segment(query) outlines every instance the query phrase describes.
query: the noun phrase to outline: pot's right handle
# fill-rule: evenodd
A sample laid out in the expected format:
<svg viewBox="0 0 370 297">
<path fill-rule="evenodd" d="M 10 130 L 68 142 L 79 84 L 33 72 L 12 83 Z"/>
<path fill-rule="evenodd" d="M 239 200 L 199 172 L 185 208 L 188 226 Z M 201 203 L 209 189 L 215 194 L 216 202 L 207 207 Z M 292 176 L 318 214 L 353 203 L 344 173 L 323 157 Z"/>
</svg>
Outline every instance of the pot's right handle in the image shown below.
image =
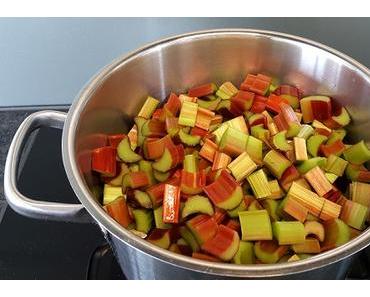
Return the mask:
<svg viewBox="0 0 370 297">
<path fill-rule="evenodd" d="M 25 119 L 18 129 L 13 139 L 8 152 L 4 173 L 4 190 L 5 196 L 10 206 L 18 213 L 31 218 L 59 221 L 72 222 L 91 222 L 92 220 L 85 209 L 82 204 L 71 204 L 52 202 L 48 202 L 40 200 L 34 200 L 25 196 L 19 192 L 17 185 L 17 173 L 21 154 L 25 144 L 32 131 L 43 126 L 63 129 L 64 124 L 67 114 L 62 112 L 52 111 L 41 111 L 32 114 Z"/>
</svg>

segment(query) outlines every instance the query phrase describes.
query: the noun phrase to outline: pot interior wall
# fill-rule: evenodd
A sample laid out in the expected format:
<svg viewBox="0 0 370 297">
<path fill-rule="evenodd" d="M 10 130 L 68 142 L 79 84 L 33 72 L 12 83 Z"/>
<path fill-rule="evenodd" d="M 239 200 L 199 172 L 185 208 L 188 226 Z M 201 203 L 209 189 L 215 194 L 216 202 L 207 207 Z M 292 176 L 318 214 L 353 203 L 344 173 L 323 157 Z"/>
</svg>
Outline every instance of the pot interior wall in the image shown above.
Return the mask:
<svg viewBox="0 0 370 297">
<path fill-rule="evenodd" d="M 362 72 L 335 55 L 307 44 L 271 35 L 262 35 L 254 33 L 228 33 L 220 32 L 186 37 L 157 45 L 118 63 L 95 89 L 81 114 L 76 135 L 76 152 L 84 178 L 93 193 L 96 193 L 97 178 L 91 175 L 89 168 L 89 151 L 93 148 L 101 146 L 104 133 L 117 133 L 128 132 L 132 125 L 132 119 L 139 110 L 148 94 L 164 101 L 171 91 L 179 93 L 192 86 L 208 82 L 222 83 L 227 80 L 238 86 L 247 73 L 263 73 L 278 78 L 280 82 L 295 85 L 304 91 L 304 95 L 325 94 L 333 97 L 347 107 L 353 119 L 350 135 L 353 141 L 363 139 L 369 144 L 370 116 L 370 79 Z"/>
</svg>

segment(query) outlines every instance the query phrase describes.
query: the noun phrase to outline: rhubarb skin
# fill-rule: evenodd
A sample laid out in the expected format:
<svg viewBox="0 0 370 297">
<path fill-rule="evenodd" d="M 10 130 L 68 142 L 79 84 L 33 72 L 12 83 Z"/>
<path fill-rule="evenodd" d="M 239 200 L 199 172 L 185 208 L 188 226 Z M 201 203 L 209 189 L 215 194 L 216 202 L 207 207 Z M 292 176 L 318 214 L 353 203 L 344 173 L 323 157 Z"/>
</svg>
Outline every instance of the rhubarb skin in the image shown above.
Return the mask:
<svg viewBox="0 0 370 297">
<path fill-rule="evenodd" d="M 121 225 L 126 228 L 129 226 L 132 221 L 132 217 L 130 216 L 128 208 L 125 199 L 121 197 L 106 205 L 105 208 L 108 214 Z"/>
<path fill-rule="evenodd" d="M 338 140 L 333 143 L 324 145 L 325 144 L 321 144 L 319 149 L 323 156 L 328 157 L 332 154 L 338 156 L 339 156 L 344 152 L 346 148 L 342 141 L 340 140 Z"/>
<path fill-rule="evenodd" d="M 216 181 L 211 184 L 204 187 L 204 191 L 213 203 L 215 205 L 220 208 L 229 210 L 234 208 L 238 206 L 243 198 L 243 194 L 241 186 L 234 179 L 226 170 L 222 170 L 220 176 L 216 180 Z"/>
<path fill-rule="evenodd" d="M 210 254 L 219 258 L 224 261 L 230 261 L 238 251 L 240 241 L 239 236 L 237 232 L 223 225 L 219 225 L 216 232 L 215 236 L 206 241 L 200 248 Z"/>
<path fill-rule="evenodd" d="M 254 246 L 253 242 L 241 241 L 239 243 L 239 247 L 237 252 L 234 256 L 232 260 L 233 263 L 238 264 L 254 264 L 255 260 L 254 250 Z"/>
<path fill-rule="evenodd" d="M 216 85 L 213 83 L 208 83 L 198 86 L 194 87 L 190 89 L 189 88 L 188 95 L 191 97 L 201 97 L 213 94 L 217 89 Z"/>
<path fill-rule="evenodd" d="M 279 182 L 282 187 L 285 191 L 288 191 L 292 183 L 300 178 L 300 174 L 294 165 L 292 165 L 286 169 L 279 180 Z"/>
<path fill-rule="evenodd" d="M 208 240 L 214 237 L 217 231 L 217 224 L 216 222 L 211 216 L 203 214 L 199 214 L 186 222 L 186 225 L 201 246 L 204 243 Z"/>
<path fill-rule="evenodd" d="M 189 194 L 194 195 L 203 192 L 203 188 L 206 184 L 206 177 L 204 169 L 198 172 L 192 173 L 182 170 L 181 181 L 181 191 L 186 194 Z"/>
<path fill-rule="evenodd" d="M 103 148 L 98 148 L 92 151 L 91 166 L 92 170 L 103 174 L 108 176 L 112 176 L 112 177 L 116 175 L 116 149 L 113 147 L 101 147 Z"/>
</svg>

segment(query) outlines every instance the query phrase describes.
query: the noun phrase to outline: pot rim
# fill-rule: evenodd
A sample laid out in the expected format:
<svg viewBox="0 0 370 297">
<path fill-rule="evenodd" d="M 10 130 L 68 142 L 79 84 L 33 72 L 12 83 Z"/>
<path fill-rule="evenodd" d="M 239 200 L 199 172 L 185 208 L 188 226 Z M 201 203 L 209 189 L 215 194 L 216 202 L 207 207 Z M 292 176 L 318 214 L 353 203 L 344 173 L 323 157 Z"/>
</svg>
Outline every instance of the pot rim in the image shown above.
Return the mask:
<svg viewBox="0 0 370 297">
<path fill-rule="evenodd" d="M 204 273 L 232 277 L 277 277 L 290 274 L 299 273 L 315 269 L 340 261 L 365 248 L 370 244 L 370 228 L 363 232 L 359 236 L 339 247 L 300 261 L 295 262 L 257 265 L 242 265 L 210 262 L 196 259 L 174 253 L 156 246 L 140 238 L 121 226 L 106 213 L 98 202 L 91 197 L 89 190 L 79 173 L 75 156 L 75 134 L 80 115 L 95 90 L 118 68 L 139 56 L 143 55 L 160 46 L 181 40 L 199 38 L 204 36 L 241 35 L 248 35 L 287 40 L 309 45 L 334 55 L 355 69 L 363 73 L 370 83 L 370 73 L 369 69 L 352 58 L 334 49 L 320 43 L 301 37 L 280 32 L 252 29 L 237 29 L 226 29 L 206 30 L 177 35 L 159 40 L 144 46 L 128 54 L 122 55 L 100 70 L 85 86 L 76 97 L 70 109 L 64 126 L 62 140 L 62 153 L 64 166 L 69 180 L 74 191 L 80 201 L 93 218 L 105 229 L 122 242 L 150 256 L 170 264 L 184 268 Z"/>
</svg>

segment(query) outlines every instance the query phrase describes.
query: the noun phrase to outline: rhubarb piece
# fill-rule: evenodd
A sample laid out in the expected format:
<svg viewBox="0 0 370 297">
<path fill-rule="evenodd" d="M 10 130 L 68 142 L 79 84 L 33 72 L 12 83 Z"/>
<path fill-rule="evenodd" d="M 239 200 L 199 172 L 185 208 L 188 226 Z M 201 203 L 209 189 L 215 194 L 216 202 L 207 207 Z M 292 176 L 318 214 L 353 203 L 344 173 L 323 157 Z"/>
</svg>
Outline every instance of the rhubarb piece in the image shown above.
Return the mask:
<svg viewBox="0 0 370 297">
<path fill-rule="evenodd" d="M 162 108 L 159 108 L 155 109 L 155 110 L 152 115 L 152 119 L 155 120 L 162 121 L 160 122 L 165 122 L 166 116 L 167 118 L 166 111 Z"/>
<path fill-rule="evenodd" d="M 297 244 L 293 244 L 292 246 L 292 250 L 296 253 L 316 254 L 320 253 L 321 248 L 318 240 L 314 238 L 306 238 L 303 243 Z"/>
<path fill-rule="evenodd" d="M 179 97 L 179 99 L 182 105 L 185 101 L 186 102 L 196 103 L 197 101 L 197 97 L 194 97 L 188 96 L 184 94 L 180 94 Z"/>
<path fill-rule="evenodd" d="M 199 153 L 200 156 L 206 159 L 211 162 L 213 162 L 214 158 L 214 156 L 218 148 L 217 144 L 216 144 L 212 141 L 208 139 L 206 139 Z"/>
<path fill-rule="evenodd" d="M 245 134 L 248 134 L 248 129 L 245 121 L 243 117 L 242 116 L 236 117 L 231 120 L 225 122 L 216 130 L 212 133 L 216 136 L 216 142 L 218 145 L 221 140 L 223 135 L 227 129 L 229 127 L 234 129 L 233 131 L 237 130 L 237 132 Z"/>
<path fill-rule="evenodd" d="M 337 129 L 339 130 L 333 130 L 333 131 L 329 137 L 326 143 L 328 145 L 333 143 L 340 139 L 342 142 L 346 135 L 346 130 L 342 129 Z"/>
<path fill-rule="evenodd" d="M 160 102 L 160 101 L 150 96 L 148 96 L 146 100 L 138 114 L 138 117 L 141 117 L 146 119 L 150 119 L 153 113 L 157 107 Z"/>
<path fill-rule="evenodd" d="M 126 228 L 129 226 L 132 221 L 132 219 L 129 213 L 127 205 L 125 200 L 123 197 L 119 197 L 104 206 L 108 214 L 121 225 Z"/>
<path fill-rule="evenodd" d="M 179 120 L 178 121 L 179 125 L 194 127 L 195 126 L 198 108 L 198 104 L 193 102 L 186 101 L 184 102 L 183 103 L 180 112 Z"/>
<path fill-rule="evenodd" d="M 307 149 L 310 155 L 314 157 L 317 157 L 320 146 L 321 145 L 327 140 L 327 137 L 323 135 L 317 134 L 318 135 L 314 135 L 308 138 L 307 143 Z"/>
<path fill-rule="evenodd" d="M 288 126 L 288 130 L 286 136 L 288 138 L 290 138 L 296 136 L 299 132 L 301 128 L 300 122 L 297 117 L 296 113 L 294 111 L 291 106 L 285 103 L 280 103 L 280 105 L 281 113 L 284 118 L 284 119 Z"/>
<path fill-rule="evenodd" d="M 162 172 L 155 170 L 153 170 L 153 174 L 156 180 L 160 182 L 164 182 L 165 181 L 169 178 L 171 173 L 169 172 Z"/>
<path fill-rule="evenodd" d="M 121 163 L 118 165 L 119 171 L 118 175 L 106 182 L 111 186 L 120 187 L 122 184 L 122 179 L 125 174 L 129 172 L 129 169 L 125 163 Z"/>
<path fill-rule="evenodd" d="M 242 180 L 250 174 L 256 169 L 257 169 L 257 166 L 249 156 L 246 152 L 243 152 L 227 166 L 230 170 L 233 176 L 235 177 L 236 181 L 240 181 Z M 216 170 L 214 169 L 212 168 L 212 170 Z"/>
<path fill-rule="evenodd" d="M 259 170 L 251 174 L 246 177 L 248 182 L 250 185 L 254 194 L 257 199 L 261 198 L 265 198 L 272 194 L 270 190 L 270 189 L 266 175 L 262 168 Z"/>
<path fill-rule="evenodd" d="M 214 213 L 213 206 L 207 197 L 197 195 L 195 196 L 189 197 L 186 201 L 183 209 L 181 214 L 182 218 L 184 218 L 192 214 L 199 213 L 206 214 L 213 217 Z"/>
<path fill-rule="evenodd" d="M 149 232 L 152 226 L 153 216 L 153 214 L 151 210 L 141 209 L 133 209 L 132 211 L 133 213 L 136 225 L 136 230 L 137 230 L 146 234 Z"/>
<path fill-rule="evenodd" d="M 313 119 L 320 120 L 318 121 L 323 121 L 331 117 L 332 113 L 331 112 L 331 100 L 329 97 L 325 96 L 314 96 L 314 98 L 312 98 L 311 103 Z M 302 110 L 302 105 L 301 108 Z"/>
<path fill-rule="evenodd" d="M 201 193 L 206 183 L 206 176 L 204 170 L 199 171 L 195 172 L 189 172 L 185 170 L 182 170 L 181 175 L 181 189 L 182 193 L 193 195 Z"/>
<path fill-rule="evenodd" d="M 304 207 L 312 214 L 316 216 L 319 216 L 323 207 L 325 199 L 320 197 L 315 193 L 305 188 L 294 182 L 293 182 L 288 192 L 286 197 L 288 197 L 287 199 L 291 198 L 293 199 Z"/>
<path fill-rule="evenodd" d="M 295 157 L 296 161 L 303 161 L 308 160 L 306 145 L 306 142 L 304 138 L 294 137 L 293 141 L 294 143 L 294 147 Z"/>
<path fill-rule="evenodd" d="M 264 240 L 260 241 L 257 241 L 254 245 L 254 252 L 257 259 L 259 260 L 264 264 L 273 264 L 278 262 L 288 251 L 289 250 L 289 246 L 281 246 L 274 240 Z"/>
<path fill-rule="evenodd" d="M 319 121 L 318 120 L 314 120 L 312 124 L 312 127 L 316 128 L 316 131 L 322 131 L 322 134 L 328 136 L 332 133 L 332 130 Z"/>
<path fill-rule="evenodd" d="M 274 92 L 275 94 L 279 95 L 284 98 L 288 100 L 290 105 L 295 109 L 299 108 L 299 104 L 300 92 L 296 87 L 288 85 L 279 85 Z"/>
<path fill-rule="evenodd" d="M 297 166 L 299 173 L 304 174 L 308 172 L 308 171 L 317 166 L 318 166 L 323 169 L 326 165 L 327 159 L 323 157 L 314 157 L 316 158 L 311 158 L 307 160 L 302 162 L 301 164 Z"/>
<path fill-rule="evenodd" d="M 212 120 L 215 115 L 215 113 L 209 110 L 204 108 L 198 107 L 197 113 L 195 126 L 205 130 L 209 130 L 210 125 Z"/>
<path fill-rule="evenodd" d="M 293 146 L 289 143 L 287 141 L 286 136 L 286 132 L 288 132 L 284 130 L 279 132 L 272 137 L 272 142 L 275 148 L 282 151 L 288 151 L 293 149 Z"/>
<path fill-rule="evenodd" d="M 305 188 L 309 190 L 311 190 L 311 188 L 307 181 L 303 178 L 298 178 L 300 179 L 295 180 L 296 183 Z"/>
<path fill-rule="evenodd" d="M 227 211 L 227 213 L 230 218 L 238 218 L 239 214 L 239 212 L 248 210 L 249 203 L 250 205 L 249 199 L 243 199 L 239 205 L 235 208 Z"/>
<path fill-rule="evenodd" d="M 143 143 L 143 150 L 145 158 L 148 159 L 154 160 L 159 158 L 163 155 L 165 147 L 169 147 L 174 146 L 174 144 L 170 136 L 168 135 L 167 135 L 162 138 L 158 139 L 153 139 L 147 138 Z"/>
<path fill-rule="evenodd" d="M 259 201 L 252 196 L 254 198 L 249 202 L 248 209 L 246 210 L 251 211 L 262 210 L 264 209 L 262 205 L 261 205 Z"/>
<path fill-rule="evenodd" d="M 263 160 L 264 165 L 265 165 L 276 178 L 280 179 L 286 169 L 292 165 L 291 161 L 290 161 L 282 155 L 276 151 L 274 150 L 270 150 L 265 156 Z"/>
<path fill-rule="evenodd" d="M 181 141 L 183 143 L 186 145 L 191 146 L 195 146 L 200 143 L 201 137 L 197 135 L 190 135 L 186 133 L 185 133 L 184 129 L 180 129 L 180 130 L 178 134 Z"/>
<path fill-rule="evenodd" d="M 285 222 L 287 221 L 284 221 L 280 222 L 273 222 L 272 224 L 272 228 L 274 236 L 278 241 L 279 245 L 291 245 L 304 243 L 306 234 L 305 231 L 304 226 L 301 222 L 295 221 Z"/>
<path fill-rule="evenodd" d="M 119 197 L 123 196 L 122 189 L 121 187 L 112 186 L 107 184 L 104 185 L 103 196 L 103 205 L 106 205 L 112 202 L 118 198 Z"/>
<path fill-rule="evenodd" d="M 307 172 L 304 176 L 305 178 L 310 184 L 319 196 L 323 196 L 329 192 L 333 187 L 327 179 L 322 170 L 317 166 Z"/>
<path fill-rule="evenodd" d="M 153 212 L 154 216 L 154 220 L 156 228 L 161 229 L 171 229 L 172 227 L 172 225 L 163 222 L 163 208 L 162 206 L 155 208 Z"/>
<path fill-rule="evenodd" d="M 326 171 L 325 176 L 330 183 L 333 184 L 335 184 L 333 183 L 337 180 L 338 176 L 337 175 L 332 173 L 327 173 Z"/>
<path fill-rule="evenodd" d="M 135 124 L 137 128 L 137 146 L 141 147 L 145 138 L 143 134 L 142 133 L 142 129 L 144 125 L 148 120 L 142 117 L 135 117 L 134 120 Z"/>
<path fill-rule="evenodd" d="M 247 141 L 246 147 L 245 149 L 248 154 L 254 162 L 260 164 L 262 161 L 263 146 L 263 142 L 260 140 L 250 135 L 249 134 Z"/>
<path fill-rule="evenodd" d="M 217 229 L 217 224 L 213 218 L 211 216 L 203 214 L 199 214 L 186 222 L 186 226 L 188 227 L 192 234 L 200 245 L 202 245 L 208 240 L 212 238 L 216 235 Z"/>
<path fill-rule="evenodd" d="M 201 247 L 204 251 L 225 261 L 230 261 L 238 251 L 240 241 L 239 236 L 237 232 L 223 225 L 219 225 L 217 229 L 216 234 L 208 239 Z"/>
<path fill-rule="evenodd" d="M 279 113 L 282 111 L 281 106 L 282 103 L 287 104 L 285 105 L 289 106 L 289 104 L 287 100 L 281 97 L 274 94 L 270 94 L 267 100 L 266 105 L 266 109 L 271 112 L 275 113 Z"/>
<path fill-rule="evenodd" d="M 264 199 L 266 200 L 261 201 L 263 208 L 267 210 L 269 214 L 271 221 L 274 222 L 279 220 L 279 215 L 278 217 L 277 211 L 279 204 L 279 202 L 275 200 L 271 199 Z"/>
<path fill-rule="evenodd" d="M 115 148 L 113 147 L 103 147 L 95 149 L 92 151 L 91 162 L 91 169 L 95 171 L 108 176 L 112 176 L 112 177 L 116 175 L 116 156 L 117 152 Z"/>
<path fill-rule="evenodd" d="M 310 125 L 302 125 L 300 130 L 298 134 L 297 133 L 297 137 L 303 138 L 303 139 L 307 140 L 312 134 L 313 136 L 314 130 Z"/>
<path fill-rule="evenodd" d="M 267 210 L 256 210 L 254 211 L 245 211 L 239 212 L 239 218 L 241 226 L 242 240 L 272 240 L 272 229 L 269 215 Z"/>
<path fill-rule="evenodd" d="M 360 182 L 353 182 L 350 186 L 350 197 L 353 202 L 359 203 L 365 206 L 366 207 L 370 207 L 370 194 L 369 196 L 370 190 L 370 184 L 368 184 Z"/>
<path fill-rule="evenodd" d="M 370 171 L 369 171 L 362 165 L 356 165 L 348 163 L 348 164 L 345 171 L 346 173 L 346 177 L 352 181 L 366 182 L 370 182 Z"/>
<path fill-rule="evenodd" d="M 220 103 L 222 99 L 221 98 L 217 98 L 215 99 L 210 101 L 208 100 L 204 100 L 198 99 L 197 102 L 199 108 L 203 108 L 211 111 L 215 111 Z M 211 126 L 213 124 L 215 124 L 211 122 Z"/>
<path fill-rule="evenodd" d="M 349 162 L 353 164 L 358 165 L 362 164 L 370 160 L 370 151 L 364 141 L 362 140 L 356 144 L 351 146 L 343 152 L 344 158 Z"/>
<path fill-rule="evenodd" d="M 216 93 L 216 95 L 224 100 L 228 100 L 229 99 L 238 93 L 238 89 L 230 82 L 224 82 L 219 88 Z"/>
<path fill-rule="evenodd" d="M 142 187 L 148 186 L 149 184 L 149 179 L 147 173 L 142 171 L 137 171 L 139 172 L 130 172 L 123 176 L 122 183 L 122 191 L 125 192 L 127 187 L 128 188 L 135 189 Z"/>
<path fill-rule="evenodd" d="M 309 123 L 313 121 L 314 119 L 313 111 L 312 110 L 311 101 L 313 100 L 313 96 L 309 96 L 309 97 L 302 98 L 300 101 L 300 107 L 303 117 L 303 122 L 305 123 Z"/>
<path fill-rule="evenodd" d="M 263 141 L 267 141 L 270 137 L 270 131 L 262 127 L 265 125 L 261 124 L 260 125 L 256 125 L 251 127 L 251 135 L 254 137 Z"/>
<path fill-rule="evenodd" d="M 229 165 L 231 161 L 231 157 L 224 153 L 217 151 L 216 151 L 214 155 L 213 165 L 212 166 L 212 170 L 215 171 L 219 169 L 226 169 L 228 165 Z"/>
<path fill-rule="evenodd" d="M 228 129 L 228 126 L 224 124 L 223 124 L 220 126 L 214 131 L 211 133 L 215 136 L 215 140 L 217 144 L 219 144 L 225 131 Z"/>
<path fill-rule="evenodd" d="M 324 251 L 338 247 L 346 243 L 350 240 L 350 230 L 348 226 L 342 220 L 338 219 L 333 219 L 335 220 L 331 220 L 324 223 L 325 233 L 325 239 L 322 245 L 322 247 L 321 251 Z"/>
<path fill-rule="evenodd" d="M 152 164 L 153 170 L 154 169 L 161 172 L 166 172 L 171 169 L 177 166 L 183 160 L 184 156 L 184 150 L 182 145 L 176 145 L 178 146 L 166 147 L 163 154 L 160 159 L 159 159 L 155 162 Z"/>
<path fill-rule="evenodd" d="M 127 137 L 125 134 L 116 134 L 114 135 L 108 135 L 108 143 L 110 147 L 118 148 L 117 147 L 118 145 L 122 140 L 123 139 Z"/>
<path fill-rule="evenodd" d="M 165 121 L 166 129 L 167 134 L 168 132 L 168 136 L 173 137 L 177 135 L 178 135 L 179 132 L 182 126 L 181 127 L 178 123 L 178 118 L 172 117 L 167 117 Z"/>
<path fill-rule="evenodd" d="M 367 219 L 369 211 L 367 207 L 359 203 L 349 200 L 345 199 L 342 203 L 342 209 L 340 215 L 340 219 L 344 221 L 349 226 L 359 230 L 363 230 L 365 226 L 365 223 Z"/>
<path fill-rule="evenodd" d="M 220 142 L 219 143 L 219 147 L 220 151 L 225 153 L 231 156 L 237 156 L 244 152 L 247 144 L 248 139 L 248 135 L 235 129 L 231 127 L 228 127 L 225 132 L 224 132 Z"/>
<path fill-rule="evenodd" d="M 281 203 L 280 207 L 285 213 L 289 215 L 293 218 L 303 223 L 306 219 L 308 214 L 308 209 L 301 204 L 296 200 L 290 196 L 287 196 Z"/>
<path fill-rule="evenodd" d="M 140 168 L 138 164 L 130 164 L 129 167 L 129 172 L 136 172 L 140 171 Z"/>
<path fill-rule="evenodd" d="M 264 95 L 268 92 L 271 82 L 272 79 L 270 77 L 260 74 L 256 75 L 248 74 L 246 78 L 243 82 L 240 87 L 241 90 L 250 91 L 260 95 Z"/>
<path fill-rule="evenodd" d="M 254 244 L 251 242 L 244 241 L 240 241 L 238 249 L 232 260 L 233 263 L 238 264 L 254 264 L 255 260 L 254 249 Z"/>
<path fill-rule="evenodd" d="M 188 94 L 191 97 L 201 97 L 209 95 L 214 93 L 217 89 L 216 85 L 213 83 L 208 83 L 206 84 L 205 84 L 189 89 Z"/>
<path fill-rule="evenodd" d="M 345 171 L 346 168 L 348 163 L 347 161 L 335 155 L 332 154 L 328 156 L 328 157 L 325 168 L 325 171 L 328 172 L 332 173 L 338 176 L 342 176 Z"/>
<path fill-rule="evenodd" d="M 238 219 L 233 219 L 229 218 L 225 224 L 222 224 L 229 228 L 233 230 L 234 230 L 239 233 L 240 231 L 240 224 Z"/>
<path fill-rule="evenodd" d="M 166 223 L 178 223 L 179 219 L 180 203 L 180 188 L 169 184 L 165 184 L 165 187 L 163 199 L 163 222 Z"/>
<path fill-rule="evenodd" d="M 339 156 L 347 149 L 341 140 L 337 140 L 331 144 L 326 144 L 325 146 L 323 143 L 320 147 L 320 152 L 326 157 L 328 157 L 330 155 L 334 155 Z"/>
<path fill-rule="evenodd" d="M 222 98 L 218 105 L 216 109 L 216 112 L 223 116 L 224 119 L 231 119 L 235 116 L 231 111 L 231 101 L 229 100 L 222 100 Z"/>
<path fill-rule="evenodd" d="M 129 204 L 132 205 L 137 208 L 145 208 L 149 209 L 153 207 L 152 202 L 148 194 L 145 192 L 139 190 L 136 190 L 132 191 L 132 194 L 127 193 L 126 196 L 126 198 Z"/>
<path fill-rule="evenodd" d="M 325 230 L 323 224 L 320 223 L 316 221 L 306 221 L 304 224 L 304 228 L 306 233 L 306 237 L 309 236 L 313 235 L 314 236 L 321 242 L 323 242 L 325 238 Z"/>
<path fill-rule="evenodd" d="M 200 249 L 200 247 L 196 239 L 190 231 L 186 226 L 183 226 L 179 228 L 179 231 L 182 237 L 191 248 L 193 252 L 198 252 Z"/>
<path fill-rule="evenodd" d="M 221 262 L 221 260 L 215 257 L 211 256 L 207 254 L 197 252 L 193 252 L 192 255 L 192 257 L 198 259 L 206 261 L 215 262 Z"/>
<path fill-rule="evenodd" d="M 133 151 L 130 146 L 128 138 L 124 138 L 119 144 L 117 148 L 117 153 L 120 159 L 125 162 L 128 163 L 134 163 L 142 159 L 142 157 L 138 154 Z"/>
<path fill-rule="evenodd" d="M 324 204 L 323 206 L 320 214 L 319 217 L 322 221 L 325 221 L 338 218 L 341 212 L 341 210 L 342 206 L 327 199 L 324 199 Z"/>
<path fill-rule="evenodd" d="M 141 132 L 144 137 L 164 137 L 166 134 L 166 128 L 165 123 L 159 120 L 151 119 L 152 120 L 148 120 L 142 125 Z"/>
<path fill-rule="evenodd" d="M 147 240 L 151 243 L 160 247 L 164 249 L 168 249 L 169 248 L 171 243 L 170 236 L 170 230 L 166 229 L 154 229 L 149 235 L 147 238 Z"/>
<path fill-rule="evenodd" d="M 230 112 L 234 114 L 236 116 L 243 114 L 242 113 L 250 110 L 254 101 L 255 95 L 254 93 L 246 91 L 238 91 L 238 93 L 232 98 L 231 99 Z"/>
<path fill-rule="evenodd" d="M 276 135 L 279 131 L 278 127 L 277 126 L 273 121 L 272 123 L 268 123 L 268 131 L 269 131 L 271 136 L 272 136 Z"/>
<path fill-rule="evenodd" d="M 259 113 L 263 112 L 266 108 L 267 98 L 263 96 L 257 95 L 254 97 L 253 103 L 250 109 L 251 112 L 255 113 Z"/>
<path fill-rule="evenodd" d="M 338 128 L 343 127 L 349 124 L 351 120 L 351 119 L 347 111 L 344 107 L 341 107 L 340 112 L 337 116 L 333 116 L 325 121 L 327 125 L 331 126 L 334 128 Z"/>
<path fill-rule="evenodd" d="M 277 180 L 272 180 L 268 182 L 271 193 L 269 196 L 266 197 L 269 199 L 279 199 L 283 197 L 284 195 L 284 193 L 281 188 Z"/>
<path fill-rule="evenodd" d="M 140 160 L 139 163 L 139 170 L 146 173 L 149 181 L 149 184 L 147 185 L 151 185 L 155 184 L 155 179 L 153 173 L 152 162 L 145 160 Z"/>
<path fill-rule="evenodd" d="M 266 117 L 262 114 L 253 114 L 248 117 L 248 121 L 249 127 L 250 127 L 262 124 L 265 128 L 266 124 Z"/>
<path fill-rule="evenodd" d="M 240 186 L 234 179 L 226 170 L 222 170 L 220 175 L 215 182 L 204 187 L 204 191 L 213 203 L 215 205 L 220 208 L 228 210 L 234 208 L 239 205 L 242 199 L 243 199 L 243 195 L 242 190 Z"/>
</svg>

